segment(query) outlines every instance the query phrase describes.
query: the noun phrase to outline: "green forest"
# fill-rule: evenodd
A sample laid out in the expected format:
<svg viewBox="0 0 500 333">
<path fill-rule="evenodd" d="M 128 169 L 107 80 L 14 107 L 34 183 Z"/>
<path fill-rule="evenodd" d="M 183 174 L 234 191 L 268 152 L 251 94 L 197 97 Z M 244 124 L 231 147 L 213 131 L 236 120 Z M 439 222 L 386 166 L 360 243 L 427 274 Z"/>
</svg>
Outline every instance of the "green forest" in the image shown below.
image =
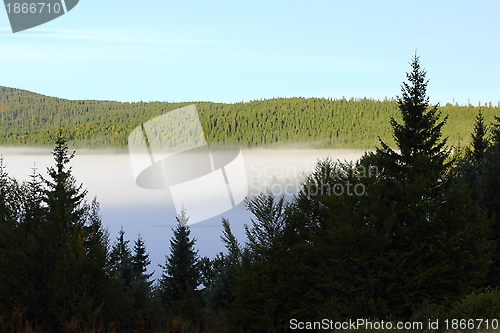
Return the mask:
<svg viewBox="0 0 500 333">
<path fill-rule="evenodd" d="M 291 120 L 294 112 L 306 113 L 299 117 L 301 132 L 310 127 L 313 139 L 325 138 L 313 126 L 336 127 L 332 114 L 351 114 L 343 120 L 362 129 L 360 115 L 377 120 L 377 126 L 384 127 L 373 151 L 367 152 L 356 162 L 321 160 L 306 178 L 297 195 L 290 199 L 265 192 L 246 201 L 246 207 L 254 215 L 245 227 L 246 239 L 238 240 L 231 231 L 231 221 L 222 218 L 222 241 L 226 249 L 212 258 L 199 256 L 188 225 L 189 210 L 171 218 L 177 221 L 160 278 L 154 281 L 148 273 L 149 256 L 145 242 L 139 237 L 131 242 L 122 228 L 116 240 L 111 240 L 101 220 L 98 201 L 87 202 L 87 192 L 71 174 L 71 160 L 79 157 L 68 153 L 68 141 L 72 126 L 69 119 L 78 118 L 87 126 L 97 119 L 83 114 L 62 119 L 63 125 L 55 135 L 53 152 L 54 162 L 45 179 L 34 170 L 30 180 L 20 183 L 8 175 L 2 162 L 0 166 L 0 332 L 62 332 L 66 333 L 115 332 L 335 332 L 473 332 L 498 330 L 500 312 L 500 115 L 494 115 L 495 107 L 432 106 L 428 101 L 426 73 L 415 55 L 399 96 L 393 101 L 334 101 L 307 99 L 287 99 L 218 106 L 198 105 L 201 114 L 225 113 L 226 118 L 204 118 L 213 139 L 220 140 L 214 129 L 227 128 L 227 138 L 239 138 L 243 128 L 270 126 L 269 137 L 253 137 L 259 144 L 270 143 L 274 126 L 282 119 L 283 125 L 277 135 L 293 140 Z M 11 104 L 28 105 L 28 98 L 38 99 L 30 121 L 43 122 L 43 97 L 23 92 L 17 98 L 9 98 Z M 123 115 L 120 107 L 131 104 L 85 101 L 60 104 L 59 111 L 73 104 L 101 106 Z M 86 140 L 87 144 L 105 143 L 106 131 L 121 133 L 119 127 L 100 132 L 97 127 Z M 454 140 L 449 128 L 458 128 L 454 121 L 469 122 L 473 123 Z M 122 121 L 125 132 L 152 115 L 144 112 L 134 122 Z M 277 106 L 273 116 L 256 107 L 267 104 Z M 357 137 L 352 130 L 339 135 L 352 144 Z M 180 105 L 145 103 L 139 109 L 156 105 L 160 114 L 161 105 L 175 108 Z M 328 114 L 331 123 L 319 125 L 319 118 Z M 378 133 L 373 122 L 364 136 Z M 242 115 L 255 114 L 246 123 Z M 49 137 L 55 127 L 44 132 Z M 378 115 L 387 121 L 380 125 Z"/>
<path fill-rule="evenodd" d="M 52 145 L 56 139 L 59 129 L 64 128 L 73 146 L 91 148 L 126 147 L 128 136 L 133 129 L 152 118 L 183 106 L 195 104 L 208 142 L 229 142 L 244 147 L 297 144 L 305 148 L 354 148 L 373 149 L 377 145 L 379 136 L 393 147 L 392 134 L 388 125 L 391 117 L 399 118 L 397 99 L 386 99 L 382 101 L 370 99 L 281 98 L 232 104 L 205 102 L 170 103 L 164 102 L 143 102 L 127 103 L 108 101 L 72 100 L 50 97 L 18 89 L 0 87 L 0 145 Z M 447 127 L 443 128 L 443 134 L 451 145 L 464 146 L 468 144 L 476 115 L 480 110 L 488 122 L 493 121 L 494 115 L 498 114 L 499 106 L 488 102 L 480 106 L 464 106 L 448 104 L 439 107 L 440 112 L 449 117 Z"/>
</svg>

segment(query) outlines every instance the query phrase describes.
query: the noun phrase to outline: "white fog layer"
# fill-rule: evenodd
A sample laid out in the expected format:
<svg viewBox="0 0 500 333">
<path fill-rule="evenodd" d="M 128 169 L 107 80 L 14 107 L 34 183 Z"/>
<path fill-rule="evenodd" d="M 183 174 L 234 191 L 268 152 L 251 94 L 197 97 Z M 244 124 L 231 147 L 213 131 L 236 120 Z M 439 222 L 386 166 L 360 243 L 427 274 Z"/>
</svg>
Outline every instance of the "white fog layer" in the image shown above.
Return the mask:
<svg viewBox="0 0 500 333">
<path fill-rule="evenodd" d="M 98 199 L 103 226 L 109 230 L 111 243 L 114 243 L 119 230 L 123 226 L 127 238 L 133 243 L 139 233 L 145 241 L 152 263 L 149 268 L 158 277 L 161 271 L 157 264 L 164 264 L 165 256 L 169 254 L 169 241 L 172 235 L 171 229 L 176 225 L 176 212 L 167 190 L 155 189 L 144 189 L 136 185 L 131 166 L 129 154 L 110 150 L 78 150 L 70 163 L 77 184 L 83 183 L 83 188 L 88 190 L 87 199 L 90 203 L 94 196 Z M 365 151 L 348 149 L 324 150 L 252 149 L 242 151 L 247 177 L 249 195 L 254 196 L 266 189 L 271 189 L 274 193 L 286 195 L 290 197 L 295 193 L 305 175 L 313 170 L 318 159 L 329 158 L 352 161 L 358 159 Z M 192 236 L 197 239 L 196 245 L 200 255 L 213 257 L 217 252 L 225 250 L 220 240 L 221 230 L 221 215 L 230 220 L 233 231 L 240 243 L 244 242 L 244 223 L 250 224 L 251 214 L 246 211 L 243 202 L 235 207 L 217 216 L 190 226 Z M 22 148 L 0 147 L 0 153 L 3 157 L 3 162 L 9 175 L 19 181 L 28 180 L 34 165 L 43 176 L 47 177 L 46 168 L 55 165 L 50 148 Z"/>
</svg>

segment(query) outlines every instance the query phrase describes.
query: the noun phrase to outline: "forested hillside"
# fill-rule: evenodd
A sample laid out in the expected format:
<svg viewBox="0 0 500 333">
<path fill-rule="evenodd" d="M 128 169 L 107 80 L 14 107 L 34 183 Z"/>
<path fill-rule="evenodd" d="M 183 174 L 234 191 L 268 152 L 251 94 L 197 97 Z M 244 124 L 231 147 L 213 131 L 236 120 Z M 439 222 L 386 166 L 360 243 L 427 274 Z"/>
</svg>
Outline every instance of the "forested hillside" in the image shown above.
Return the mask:
<svg viewBox="0 0 500 333">
<path fill-rule="evenodd" d="M 378 136 L 391 145 L 393 144 L 391 131 L 387 125 L 391 116 L 399 119 L 397 104 L 394 99 L 379 101 L 371 99 L 340 99 L 336 100 L 321 98 L 277 98 L 269 100 L 259 100 L 242 103 L 230 104 L 203 102 L 195 102 L 208 141 L 232 142 L 243 147 L 252 147 L 274 144 L 289 144 L 302 143 L 305 147 L 320 148 L 374 148 L 378 143 Z M 135 127 L 148 120 L 163 113 L 194 103 L 142 102 L 126 103 L 110 101 L 72 100 L 50 97 L 15 88 L 0 87 L 0 145 L 51 145 L 61 126 L 66 132 L 73 145 L 84 147 L 125 147 L 128 135 Z M 463 106 L 447 104 L 439 108 L 444 115 L 449 115 L 447 123 L 443 128 L 443 135 L 449 138 L 448 144 L 463 145 L 469 143 L 476 115 L 481 110 L 487 123 L 492 121 L 494 115 L 498 115 L 499 107 L 490 103 L 482 106 Z"/>
</svg>

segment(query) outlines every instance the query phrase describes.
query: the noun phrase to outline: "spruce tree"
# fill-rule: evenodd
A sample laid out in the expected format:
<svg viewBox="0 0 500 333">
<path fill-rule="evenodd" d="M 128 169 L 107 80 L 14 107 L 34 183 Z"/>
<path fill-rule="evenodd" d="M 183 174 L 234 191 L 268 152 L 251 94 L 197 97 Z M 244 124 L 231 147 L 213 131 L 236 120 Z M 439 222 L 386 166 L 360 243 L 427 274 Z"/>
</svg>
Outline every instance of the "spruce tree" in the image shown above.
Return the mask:
<svg viewBox="0 0 500 333">
<path fill-rule="evenodd" d="M 205 257 L 201 258 L 199 262 L 199 268 L 201 276 L 201 281 L 204 286 L 203 293 L 205 300 L 205 304 L 210 313 L 209 316 L 214 319 L 217 319 L 217 315 L 221 314 L 223 310 L 227 309 L 229 304 L 233 302 L 235 298 L 230 288 L 232 288 L 240 269 L 242 256 L 241 247 L 231 230 L 229 221 L 223 217 L 222 221 L 223 229 L 223 234 L 221 238 L 227 250 L 226 254 L 220 252 L 212 259 Z"/>
<path fill-rule="evenodd" d="M 166 257 L 166 264 L 162 267 L 164 271 L 161 277 L 159 285 L 163 303 L 168 308 L 175 303 L 183 300 L 189 292 L 193 292 L 198 286 L 200 281 L 200 277 L 198 269 L 198 254 L 194 247 L 196 239 L 190 239 L 190 231 L 187 223 L 189 218 L 186 215 L 185 208 L 176 218 L 178 224 L 173 231 L 173 236 L 170 241 L 170 255 Z"/>
<path fill-rule="evenodd" d="M 481 160 L 477 161 L 472 160 L 466 161 L 462 167 L 462 180 L 466 182 L 471 188 L 476 202 L 486 213 L 490 217 L 494 220 L 494 226 L 490 237 L 496 246 L 488 281 L 488 285 L 494 287 L 500 286 L 500 194 L 498 190 L 500 183 L 500 117 L 495 116 L 495 121 L 491 124 L 491 128 L 488 145 L 484 151 Z"/>
<path fill-rule="evenodd" d="M 419 58 L 415 56 L 411 63 L 412 71 L 406 75 L 409 82 L 402 85 L 402 96 L 397 99 L 403 122 L 390 119 L 399 152 L 394 151 L 381 141 L 382 146 L 374 154 L 366 156 L 361 163 L 371 161 L 381 170 L 379 180 L 367 190 L 368 196 L 376 194 L 376 202 L 384 202 L 391 211 L 387 218 L 381 219 L 380 213 L 373 214 L 376 228 L 385 231 L 390 242 L 384 245 L 385 257 L 397 274 L 385 280 L 393 284 L 390 290 L 401 295 L 396 302 L 385 300 L 389 310 L 408 316 L 413 307 L 427 299 L 434 302 L 445 299 L 457 299 L 474 290 L 484 282 L 491 256 L 492 245 L 488 240 L 491 224 L 474 204 L 466 187 L 453 183 L 454 172 L 451 167 L 450 150 L 446 145 L 446 139 L 441 139 L 441 130 L 447 118 L 441 121 L 436 106 L 431 107 L 426 93 L 427 81 L 425 77 L 426 72 L 420 68 Z M 383 191 L 377 190 L 381 186 Z"/>
<path fill-rule="evenodd" d="M 283 256 L 294 255 L 294 264 L 303 282 L 287 289 L 296 291 L 295 302 L 308 305 L 290 309 L 306 320 L 312 320 L 317 313 L 333 313 L 342 318 L 364 317 L 385 319 L 389 316 L 408 318 L 424 301 L 441 302 L 456 300 L 473 291 L 484 283 L 493 248 L 488 238 L 491 224 L 475 206 L 467 189 L 453 183 L 449 151 L 441 137 L 441 129 L 445 122 L 440 120 L 436 107 L 430 107 L 426 93 L 425 71 L 421 70 L 418 58 L 414 57 L 411 63 L 413 71 L 407 74 L 409 82 L 402 85 L 402 96 L 398 101 L 403 120 L 400 124 L 393 118 L 391 122 L 398 151 L 385 144 L 374 153 L 366 155 L 354 165 L 342 163 L 334 164 L 327 160 L 320 163 L 296 197 L 286 219 L 284 234 L 288 249 Z M 346 191 L 348 184 L 363 186 L 364 190 L 357 194 L 349 195 Z M 340 196 L 334 192 L 336 183 L 345 190 Z M 366 170 L 378 170 L 374 175 Z M 275 289 L 282 287 L 285 283 L 276 285 Z"/>
<path fill-rule="evenodd" d="M 256 217 L 251 219 L 251 226 L 245 225 L 247 240 L 243 249 L 239 250 L 234 238 L 228 231 L 225 241 L 230 257 L 238 254 L 242 258 L 237 260 L 232 273 L 234 277 L 228 281 L 233 296 L 228 298 L 231 302 L 225 312 L 230 331 L 286 331 L 290 318 L 296 318 L 298 314 L 297 309 L 311 305 L 307 302 L 308 282 L 304 275 L 304 266 L 300 259 L 306 260 L 302 255 L 306 252 L 292 250 L 284 232 L 286 227 L 289 204 L 283 196 L 276 198 L 270 193 L 262 193 L 256 197 L 245 202 L 249 210 Z M 316 260 L 308 256 L 309 260 Z"/>
<path fill-rule="evenodd" d="M 474 164 L 480 163 L 483 159 L 484 154 L 488 146 L 488 141 L 486 137 L 487 131 L 486 126 L 484 122 L 484 117 L 481 110 L 476 117 L 475 125 L 474 127 L 474 131 L 471 135 L 472 140 L 472 144 L 471 159 Z"/>
<path fill-rule="evenodd" d="M 136 311 L 140 312 L 144 311 L 151 296 L 151 287 L 152 281 L 149 280 L 154 273 L 147 273 L 147 268 L 150 263 L 149 254 L 146 250 L 146 247 L 144 242 L 140 235 L 134 243 L 133 254 L 131 259 L 132 267 L 132 292 L 134 303 L 134 307 Z"/>
<path fill-rule="evenodd" d="M 17 182 L 8 175 L 3 157 L 0 155 L 0 283 L 2 286 L 0 289 L 0 313 L 7 314 L 14 308 L 21 303 L 24 295 L 21 295 L 20 287 L 25 281 L 19 281 L 17 273 L 26 273 L 21 265 L 26 264 L 25 258 L 19 258 L 19 246 L 23 244 L 18 237 L 17 228 L 19 220 L 19 207 L 23 204 L 19 197 L 19 187 Z"/>
<path fill-rule="evenodd" d="M 53 152 L 56 165 L 48 168 L 49 179 L 43 179 L 34 169 L 30 180 L 15 188 L 16 198 L 7 198 L 8 208 L 15 204 L 17 213 L 12 221 L 15 227 L 10 235 L 11 241 L 8 252 L 4 252 L 2 256 L 4 267 L 9 267 L 9 278 L 1 281 L 9 292 L 10 296 L 6 298 L 2 297 L 2 305 L 9 304 L 11 308 L 23 312 L 28 320 L 39 323 L 48 329 L 58 333 L 62 328 L 63 322 L 77 316 L 86 317 L 96 313 L 108 299 L 105 290 L 108 284 L 107 267 L 107 236 L 102 227 L 98 212 L 97 200 L 90 207 L 85 201 L 86 191 L 82 189 L 82 185 L 77 186 L 68 164 L 73 155 L 68 156 L 66 141 L 60 134 Z"/>
<path fill-rule="evenodd" d="M 450 154 L 450 150 L 446 146 L 447 139 L 441 139 L 441 129 L 446 122 L 447 117 L 440 121 L 441 114 L 438 110 L 438 105 L 430 106 L 429 99 L 426 93 L 428 81 L 425 77 L 427 72 L 421 68 L 419 58 L 415 55 L 410 64 L 413 70 L 406 74 L 408 82 L 403 82 L 401 87 L 402 95 L 397 97 L 398 107 L 401 113 L 402 123 L 391 117 L 390 121 L 393 131 L 393 137 L 400 152 L 391 149 L 389 145 L 379 138 L 380 143 L 382 147 L 376 149 L 375 158 L 375 164 L 383 166 L 384 170 L 383 174 L 393 179 L 413 181 L 424 181 L 437 187 L 447 172 L 450 164 L 445 162 Z"/>
<path fill-rule="evenodd" d="M 119 232 L 116 241 L 111 250 L 110 257 L 111 265 L 114 276 L 122 282 L 125 289 L 129 292 L 131 287 L 134 273 L 133 270 L 132 258 L 132 254 L 129 245 L 129 240 L 126 240 L 124 236 L 126 234 L 122 226 Z"/>
<path fill-rule="evenodd" d="M 44 180 L 46 187 L 44 200 L 47 206 L 47 218 L 53 223 L 57 237 L 63 237 L 66 233 L 71 232 L 76 225 L 82 225 L 82 218 L 85 213 L 85 197 L 88 191 L 83 188 L 83 183 L 76 187 L 76 181 L 72 174 L 72 168 L 67 166 L 70 161 L 76 155 L 74 151 L 70 156 L 68 153 L 68 148 L 66 140 L 61 132 L 56 141 L 56 145 L 53 150 L 52 154 L 56 163 L 55 167 L 49 167 L 47 171 L 50 178 Z"/>
</svg>

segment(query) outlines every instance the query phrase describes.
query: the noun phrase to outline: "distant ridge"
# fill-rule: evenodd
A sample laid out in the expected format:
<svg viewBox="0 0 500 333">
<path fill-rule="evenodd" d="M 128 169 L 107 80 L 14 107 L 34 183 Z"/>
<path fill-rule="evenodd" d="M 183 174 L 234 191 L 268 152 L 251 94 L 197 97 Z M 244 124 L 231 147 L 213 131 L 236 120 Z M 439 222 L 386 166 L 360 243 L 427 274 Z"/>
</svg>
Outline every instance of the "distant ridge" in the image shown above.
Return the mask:
<svg viewBox="0 0 500 333">
<path fill-rule="evenodd" d="M 96 100 L 70 100 L 47 96 L 24 90 L 0 86 L 0 145 L 31 146 L 52 145 L 61 126 L 73 146 L 91 148 L 126 147 L 128 134 L 137 126 L 158 115 L 186 105 L 196 104 L 207 141 L 231 142 L 243 147 L 256 147 L 282 145 L 291 145 L 309 148 L 362 148 L 371 149 L 378 145 L 378 136 L 390 144 L 392 133 L 389 122 L 391 116 L 398 118 L 399 114 L 396 101 L 392 98 L 381 101 L 368 98 L 358 99 L 292 98 L 279 98 L 230 104 L 206 102 L 187 102 L 179 103 L 157 102 L 137 102 L 131 103 Z M 495 115 L 500 115 L 499 107 L 489 104 L 485 106 L 463 106 L 447 104 L 439 108 L 449 119 L 443 130 L 443 136 L 449 137 L 448 144 L 463 145 L 469 142 L 476 114 L 481 109 L 488 124 Z"/>
</svg>

